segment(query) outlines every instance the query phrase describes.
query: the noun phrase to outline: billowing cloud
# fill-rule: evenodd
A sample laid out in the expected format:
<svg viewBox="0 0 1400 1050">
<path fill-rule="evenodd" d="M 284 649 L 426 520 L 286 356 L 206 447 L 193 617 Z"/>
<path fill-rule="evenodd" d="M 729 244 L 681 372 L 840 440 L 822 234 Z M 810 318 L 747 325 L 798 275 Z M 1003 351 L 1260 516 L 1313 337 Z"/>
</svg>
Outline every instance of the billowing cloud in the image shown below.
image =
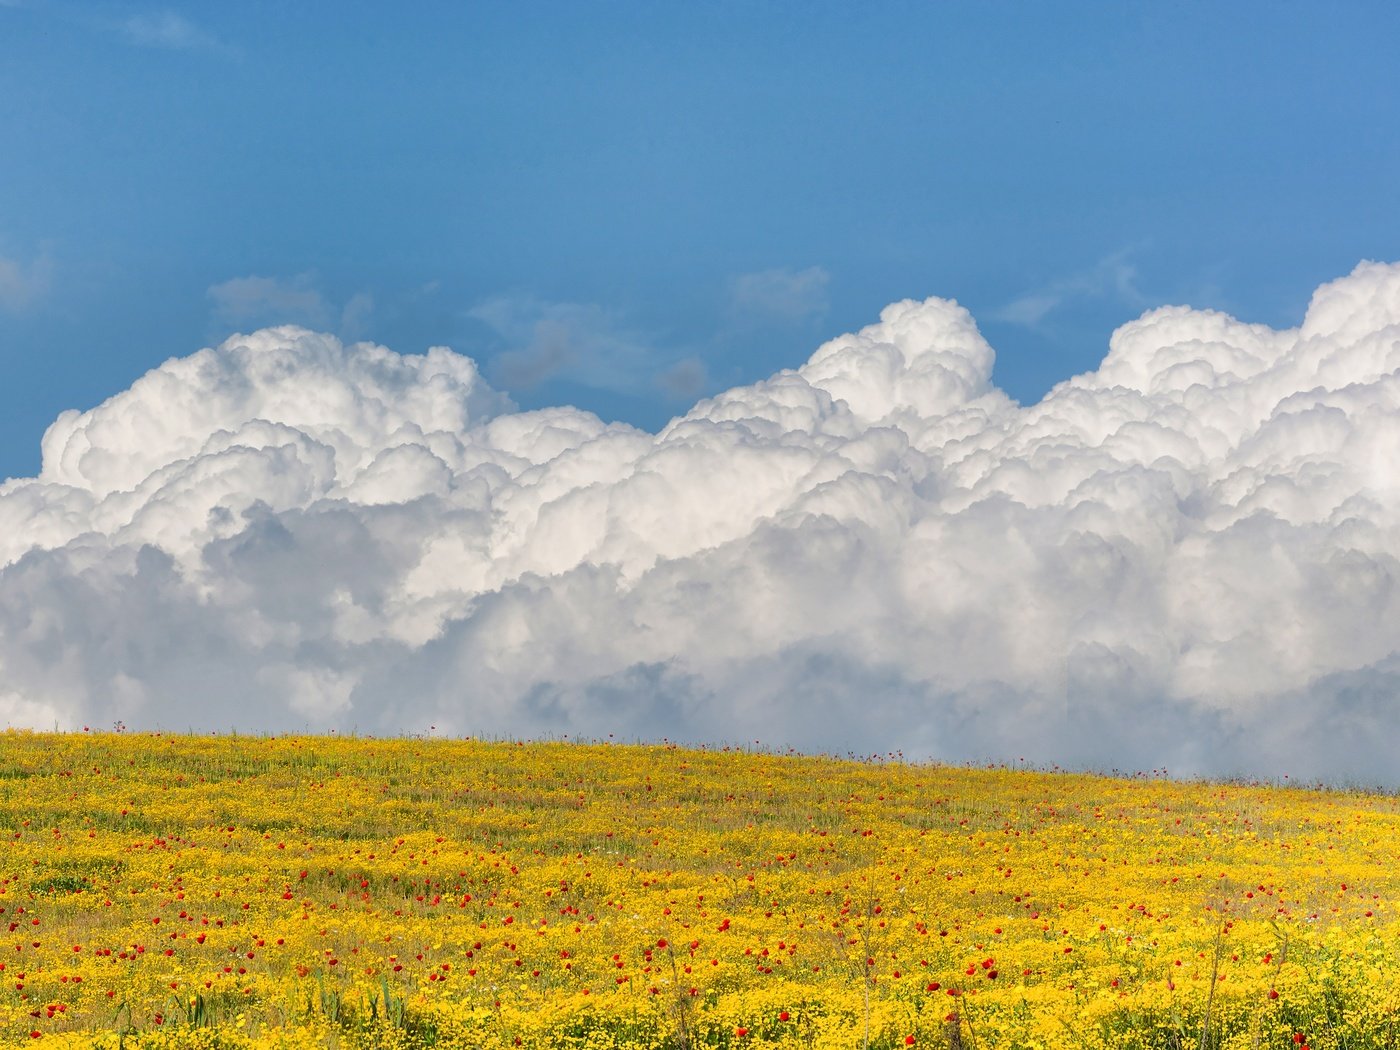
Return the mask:
<svg viewBox="0 0 1400 1050">
<path fill-rule="evenodd" d="M 1400 710 L 1400 266 L 1368 264 L 1317 291 L 1301 327 L 1281 331 L 1179 306 L 1153 310 L 1115 332 L 1102 365 L 1020 408 L 992 383 L 993 354 L 966 310 L 942 299 L 893 303 L 874 325 L 825 343 L 800 367 L 702 401 L 654 435 L 565 407 L 522 413 L 486 385 L 471 361 L 442 348 L 412 356 L 290 327 L 263 330 L 161 365 L 100 407 L 61 415 L 44 436 L 42 473 L 0 486 L 0 717 L 14 724 L 288 729 L 667 737 L 965 760 L 996 759 L 1400 783 L 1394 752 Z"/>
</svg>

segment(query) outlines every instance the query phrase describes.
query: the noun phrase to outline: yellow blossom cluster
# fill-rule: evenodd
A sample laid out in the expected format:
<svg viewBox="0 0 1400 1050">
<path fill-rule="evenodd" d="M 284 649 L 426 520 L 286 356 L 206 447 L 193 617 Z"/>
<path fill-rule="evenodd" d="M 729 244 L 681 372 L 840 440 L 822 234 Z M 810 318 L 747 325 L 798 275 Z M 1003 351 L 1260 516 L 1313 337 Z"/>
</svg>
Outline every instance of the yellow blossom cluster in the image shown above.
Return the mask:
<svg viewBox="0 0 1400 1050">
<path fill-rule="evenodd" d="M 0 1036 L 5 1045 L 191 1048 L 545 1047 L 632 1050 L 753 1048 L 1390 1047 L 1400 1045 L 1400 817 L 1391 795 L 1272 785 L 1198 783 L 999 768 L 979 769 L 669 746 L 417 739 L 4 733 L 0 739 Z"/>
</svg>

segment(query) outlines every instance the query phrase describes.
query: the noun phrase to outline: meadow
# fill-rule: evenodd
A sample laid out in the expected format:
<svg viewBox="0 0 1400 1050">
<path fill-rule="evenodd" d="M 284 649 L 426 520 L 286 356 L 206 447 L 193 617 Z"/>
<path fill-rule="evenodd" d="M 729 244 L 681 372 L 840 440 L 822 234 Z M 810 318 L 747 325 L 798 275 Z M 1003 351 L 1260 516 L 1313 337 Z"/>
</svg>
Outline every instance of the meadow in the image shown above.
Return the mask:
<svg viewBox="0 0 1400 1050">
<path fill-rule="evenodd" d="M 1204 783 L 998 768 L 985 769 L 655 745 L 8 732 L 0 736 L 0 1040 L 6 1045 L 203 1048 L 240 1047 L 878 1048 L 1359 1048 L 1400 1046 L 1400 807 L 1392 795 L 1294 786 Z"/>
</svg>

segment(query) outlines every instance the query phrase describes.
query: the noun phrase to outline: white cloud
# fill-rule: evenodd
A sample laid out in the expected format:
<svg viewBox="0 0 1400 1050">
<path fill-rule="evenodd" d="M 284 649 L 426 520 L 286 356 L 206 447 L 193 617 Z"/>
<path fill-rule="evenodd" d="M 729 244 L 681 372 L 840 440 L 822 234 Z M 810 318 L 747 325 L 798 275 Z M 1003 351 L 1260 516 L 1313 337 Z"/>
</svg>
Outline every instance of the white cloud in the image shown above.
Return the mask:
<svg viewBox="0 0 1400 1050">
<path fill-rule="evenodd" d="M 487 387 L 469 360 L 442 349 L 412 357 L 295 328 L 268 329 L 163 365 L 96 409 L 63 414 L 44 437 L 42 474 L 0 486 L 0 719 L 22 724 L 291 728 L 666 736 L 963 759 L 1014 758 L 1114 767 L 1400 782 L 1391 744 L 1400 730 L 1400 479 L 1400 266 L 1367 265 L 1318 291 L 1300 328 L 1279 331 L 1181 307 L 1152 310 L 1115 333 L 1104 363 L 1023 409 L 991 383 L 992 353 L 966 311 L 944 299 L 892 304 L 875 324 L 822 345 L 802 367 L 703 401 L 654 436 L 568 407 L 521 413 Z"/>
<path fill-rule="evenodd" d="M 824 316 L 829 307 L 828 290 L 830 275 L 824 268 L 815 266 L 800 270 L 779 268 L 744 274 L 732 280 L 729 291 L 731 313 L 740 318 L 751 321 L 798 323 Z"/>
</svg>

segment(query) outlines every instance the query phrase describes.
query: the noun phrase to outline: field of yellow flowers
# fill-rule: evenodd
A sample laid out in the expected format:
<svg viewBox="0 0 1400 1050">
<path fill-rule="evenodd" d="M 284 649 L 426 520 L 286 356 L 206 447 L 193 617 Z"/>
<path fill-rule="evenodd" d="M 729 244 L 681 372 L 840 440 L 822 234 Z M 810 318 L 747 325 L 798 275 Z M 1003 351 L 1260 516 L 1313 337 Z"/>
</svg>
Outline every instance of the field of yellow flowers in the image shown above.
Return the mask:
<svg viewBox="0 0 1400 1050">
<path fill-rule="evenodd" d="M 1400 1044 L 1400 815 L 1395 797 L 1354 792 L 910 764 L 656 746 L 434 740 L 0 733 L 0 1039 L 7 1045 L 131 1047 L 460 1047 L 679 1048 L 1392 1047 Z"/>
</svg>

